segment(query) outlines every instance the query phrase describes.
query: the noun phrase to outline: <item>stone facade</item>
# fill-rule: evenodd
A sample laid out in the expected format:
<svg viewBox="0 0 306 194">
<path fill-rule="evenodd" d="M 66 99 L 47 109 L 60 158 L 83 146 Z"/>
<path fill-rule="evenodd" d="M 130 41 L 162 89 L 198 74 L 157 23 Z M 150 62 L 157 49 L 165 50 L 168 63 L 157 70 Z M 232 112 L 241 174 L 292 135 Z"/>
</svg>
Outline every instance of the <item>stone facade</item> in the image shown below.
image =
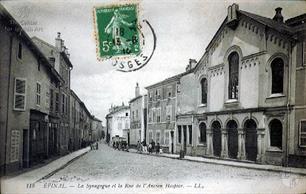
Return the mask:
<svg viewBox="0 0 306 194">
<path fill-rule="evenodd" d="M 107 133 L 109 137 L 107 142 L 109 142 L 112 146 L 113 141 L 111 140 L 116 137 L 120 137 L 125 138 L 128 143 L 130 143 L 130 107 L 123 104 L 121 105 L 123 106 L 112 106 L 109 111 L 109 113 L 106 117 L 107 123 Z"/>
<path fill-rule="evenodd" d="M 0 33 L 0 91 L 1 89 L 0 101 L 0 175 L 7 174 L 25 168 L 33 166 L 44 161 L 54 156 L 66 154 L 76 149 L 80 148 L 80 142 L 76 141 L 80 139 L 80 134 L 78 130 L 82 129 L 83 134 L 85 138 L 83 146 L 87 142 L 91 142 L 92 124 L 94 118 L 87 109 L 84 103 L 78 99 L 74 101 L 74 103 L 70 102 L 70 73 L 72 65 L 69 59 L 69 54 L 66 49 L 59 33 L 55 41 L 55 47 L 36 37 L 31 39 L 14 18 L 0 4 L 0 24 L 1 28 Z M 74 105 L 77 100 L 77 105 L 71 109 L 79 111 L 80 124 L 75 123 L 70 120 L 70 105 Z M 72 96 L 75 99 L 76 95 Z"/>
<path fill-rule="evenodd" d="M 305 77 L 305 30 L 305 15 L 290 19 L 284 23 L 281 14 L 281 9 L 276 9 L 277 15 L 272 19 L 262 17 L 239 9 L 238 5 L 234 4 L 229 9 L 228 15 L 209 44 L 203 56 L 193 71 L 194 77 L 188 74 L 181 77 L 181 96 L 178 103 L 181 110 L 178 114 L 177 124 L 178 140 L 181 146 L 177 151 L 184 149 L 187 154 L 238 160 L 247 160 L 262 163 L 280 165 L 303 166 L 305 159 L 305 139 L 303 135 L 305 130 L 305 98 L 302 97 L 305 92 L 305 83 L 303 77 Z"/>
<path fill-rule="evenodd" d="M 1 47 L 0 52 L 0 90 L 1 88 L 0 103 L 1 126 L 0 128 L 1 146 L 0 156 L 1 174 L 6 174 L 34 164 L 50 156 L 48 141 L 49 120 L 48 116 L 50 111 L 50 94 L 49 92 L 51 83 L 59 84 L 61 79 L 47 59 L 40 51 L 20 26 L 4 8 L 0 5 L 0 23 L 1 27 L 0 36 L 0 43 Z"/>
<path fill-rule="evenodd" d="M 135 97 L 131 100 L 129 101 L 130 111 L 130 144 L 133 145 L 137 145 L 137 141 L 141 142 L 145 139 L 146 133 L 146 117 L 147 99 L 147 95 L 140 95 L 138 82 L 135 88 Z"/>
</svg>

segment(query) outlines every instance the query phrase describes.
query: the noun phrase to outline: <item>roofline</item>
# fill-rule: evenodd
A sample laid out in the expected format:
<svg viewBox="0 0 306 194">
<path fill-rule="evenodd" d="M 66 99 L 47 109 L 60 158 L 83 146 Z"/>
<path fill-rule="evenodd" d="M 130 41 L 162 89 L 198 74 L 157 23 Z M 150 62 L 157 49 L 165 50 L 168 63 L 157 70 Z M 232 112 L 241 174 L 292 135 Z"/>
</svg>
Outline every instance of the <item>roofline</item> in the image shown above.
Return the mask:
<svg viewBox="0 0 306 194">
<path fill-rule="evenodd" d="M 49 68 L 51 75 L 53 75 L 59 82 L 64 81 L 56 71 L 52 65 L 51 65 L 46 57 L 40 50 L 37 46 L 32 40 L 27 33 L 22 27 L 14 18 L 6 9 L 1 3 L 0 6 L 0 15 L 6 16 L 10 18 L 11 21 L 10 24 L 18 28 L 14 28 L 14 32 L 19 34 L 23 39 L 25 41 L 29 43 L 28 47 L 38 59 L 38 63 L 41 59 L 42 60 L 46 67 Z M 8 24 L 3 24 L 6 25 Z"/>
<path fill-rule="evenodd" d="M 163 84 L 167 82 L 171 82 L 175 81 L 180 80 L 181 77 L 190 73 L 193 73 L 195 69 L 195 67 L 191 69 L 182 73 L 174 75 L 174 76 L 167 78 L 161 81 L 151 85 L 145 87 L 146 90 L 147 88 L 147 90 Z"/>
<path fill-rule="evenodd" d="M 129 103 L 131 103 L 136 100 L 143 97 L 143 95 L 139 95 L 141 96 L 138 96 L 130 100 Z"/>
<path fill-rule="evenodd" d="M 81 102 L 82 102 L 76 93 L 71 89 L 70 90 L 73 96 L 75 96 L 78 101 Z"/>
<path fill-rule="evenodd" d="M 60 53 L 64 59 L 65 61 L 69 66 L 69 67 L 73 68 L 73 66 L 69 58 L 65 52 L 63 51 L 60 52 Z"/>
</svg>

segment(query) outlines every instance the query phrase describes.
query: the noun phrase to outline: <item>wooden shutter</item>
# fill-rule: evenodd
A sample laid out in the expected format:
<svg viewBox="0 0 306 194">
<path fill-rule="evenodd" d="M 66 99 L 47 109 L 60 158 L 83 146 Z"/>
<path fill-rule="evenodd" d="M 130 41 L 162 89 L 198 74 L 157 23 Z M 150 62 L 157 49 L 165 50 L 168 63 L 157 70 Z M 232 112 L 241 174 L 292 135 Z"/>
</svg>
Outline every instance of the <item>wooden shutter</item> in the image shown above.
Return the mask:
<svg viewBox="0 0 306 194">
<path fill-rule="evenodd" d="M 25 110 L 26 102 L 26 80 L 21 78 L 16 78 L 15 81 L 14 99 L 14 110 Z"/>
</svg>

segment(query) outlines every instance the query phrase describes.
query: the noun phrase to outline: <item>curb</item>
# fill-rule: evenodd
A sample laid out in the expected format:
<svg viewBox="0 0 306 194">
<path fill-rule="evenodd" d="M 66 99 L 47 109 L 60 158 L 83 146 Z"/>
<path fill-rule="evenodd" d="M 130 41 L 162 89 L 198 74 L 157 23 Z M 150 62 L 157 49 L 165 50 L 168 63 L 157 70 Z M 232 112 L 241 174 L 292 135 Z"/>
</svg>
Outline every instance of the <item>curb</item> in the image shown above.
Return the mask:
<svg viewBox="0 0 306 194">
<path fill-rule="evenodd" d="M 239 168 L 251 169 L 265 171 L 275 172 L 288 173 L 300 175 L 306 176 L 306 172 L 296 172 L 289 169 L 275 169 L 262 166 L 260 165 L 262 164 L 253 164 L 259 166 L 246 166 L 244 165 L 240 166 L 239 164 L 243 163 L 244 164 L 248 164 L 246 163 L 237 161 L 237 164 L 221 163 L 217 163 L 212 161 L 202 161 L 185 158 L 180 159 L 179 157 L 174 157 L 162 155 L 156 155 L 144 153 L 129 152 L 132 153 L 133 153 L 145 155 L 157 157 L 162 157 L 166 158 L 179 160 L 183 160 L 191 162 L 203 163 L 212 164 L 225 166 L 229 166 Z M 207 159 L 209 160 L 209 158 L 205 158 Z M 299 170 L 298 168 L 295 170 Z M 220 160 L 221 162 L 221 159 Z"/>
<path fill-rule="evenodd" d="M 73 162 L 86 154 L 92 150 L 89 150 L 71 159 L 61 166 L 60 166 L 56 169 L 44 176 L 35 182 L 38 182 L 42 180 L 50 178 L 52 176 L 59 171 L 63 169 Z"/>
</svg>

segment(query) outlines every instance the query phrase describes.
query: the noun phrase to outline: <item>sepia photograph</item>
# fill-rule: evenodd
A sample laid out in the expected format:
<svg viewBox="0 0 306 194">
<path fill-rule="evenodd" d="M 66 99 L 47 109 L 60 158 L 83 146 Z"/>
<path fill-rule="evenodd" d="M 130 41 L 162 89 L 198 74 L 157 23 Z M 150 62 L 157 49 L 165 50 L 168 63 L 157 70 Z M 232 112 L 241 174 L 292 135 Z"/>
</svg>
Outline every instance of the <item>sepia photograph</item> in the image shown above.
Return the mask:
<svg viewBox="0 0 306 194">
<path fill-rule="evenodd" d="M 11 194 L 164 194 L 247 193 L 306 193 L 306 1 L 290 0 L 84 0 L 0 0 L 0 194 Z"/>
</svg>

